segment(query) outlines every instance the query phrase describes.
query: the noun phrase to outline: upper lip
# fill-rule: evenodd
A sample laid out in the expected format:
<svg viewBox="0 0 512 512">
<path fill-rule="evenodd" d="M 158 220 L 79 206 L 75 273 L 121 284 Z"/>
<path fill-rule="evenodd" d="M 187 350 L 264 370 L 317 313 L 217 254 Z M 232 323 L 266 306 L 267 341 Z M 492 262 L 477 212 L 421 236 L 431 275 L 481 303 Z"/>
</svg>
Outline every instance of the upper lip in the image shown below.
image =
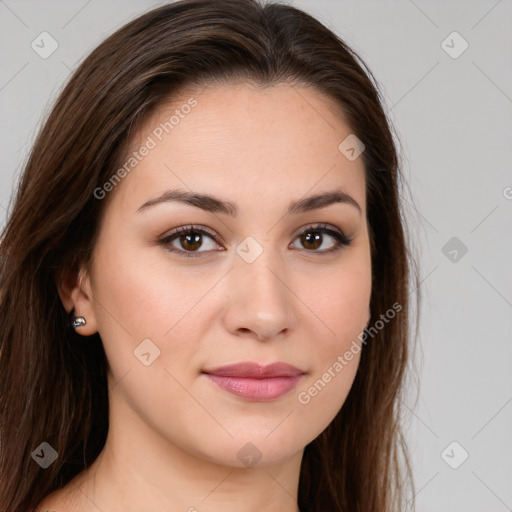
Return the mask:
<svg viewBox="0 0 512 512">
<path fill-rule="evenodd" d="M 279 362 L 263 366 L 255 362 L 240 362 L 207 370 L 203 370 L 203 373 L 220 376 L 229 377 L 260 378 L 258 379 L 277 377 L 293 377 L 302 375 L 305 373 L 298 368 L 287 363 Z"/>
</svg>

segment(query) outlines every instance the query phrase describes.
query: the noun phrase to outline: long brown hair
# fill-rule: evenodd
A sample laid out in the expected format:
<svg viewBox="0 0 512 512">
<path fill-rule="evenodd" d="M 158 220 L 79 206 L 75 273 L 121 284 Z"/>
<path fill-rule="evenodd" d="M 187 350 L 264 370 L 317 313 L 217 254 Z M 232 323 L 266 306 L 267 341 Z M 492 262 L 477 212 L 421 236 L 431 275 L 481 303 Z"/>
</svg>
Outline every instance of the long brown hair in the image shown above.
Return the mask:
<svg viewBox="0 0 512 512">
<path fill-rule="evenodd" d="M 399 314 L 376 333 L 369 333 L 351 391 L 333 422 L 305 448 L 299 483 L 298 504 L 302 511 L 356 512 L 403 510 L 406 488 L 413 487 L 411 470 L 401 429 L 401 397 L 411 341 L 409 288 L 417 274 L 407 241 L 400 191 L 400 161 L 378 84 L 367 66 L 342 40 L 313 17 L 291 6 L 254 0 L 183 0 L 154 9 L 127 24 L 101 43 L 73 73 L 39 133 L 26 164 L 0 242 L 0 511 L 5 512 L 28 512 L 48 494 L 61 487 L 94 461 L 105 444 L 108 427 L 107 359 L 98 333 L 86 340 L 69 327 L 70 316 L 64 309 L 55 286 L 64 271 L 75 273 L 81 264 L 90 262 L 105 201 L 98 200 L 93 192 L 115 174 L 136 131 L 154 110 L 186 86 L 249 80 L 267 86 L 282 82 L 310 86 L 337 101 L 353 133 L 366 145 L 363 157 L 367 186 L 367 218 L 371 237 L 372 286 L 370 327 L 394 304 L 402 306 Z M 56 461 L 43 471 L 30 455 L 43 442 L 47 442 L 59 453 Z"/>
</svg>

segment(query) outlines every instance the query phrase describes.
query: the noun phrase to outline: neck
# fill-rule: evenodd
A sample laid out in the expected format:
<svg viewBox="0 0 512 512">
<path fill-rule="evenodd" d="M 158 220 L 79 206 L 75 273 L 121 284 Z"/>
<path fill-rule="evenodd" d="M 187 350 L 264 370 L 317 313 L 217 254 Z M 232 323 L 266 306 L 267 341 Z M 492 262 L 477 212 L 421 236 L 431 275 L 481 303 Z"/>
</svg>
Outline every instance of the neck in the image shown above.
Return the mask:
<svg viewBox="0 0 512 512">
<path fill-rule="evenodd" d="M 169 512 L 238 512 L 242 509 L 246 512 L 299 512 L 297 501 L 299 476 L 303 450 L 283 461 L 272 465 L 248 467 L 234 467 L 205 459 L 190 446 L 182 446 L 177 442 L 172 443 L 151 427 L 114 392 L 110 400 L 109 431 L 105 446 L 95 462 L 72 482 L 74 491 L 72 503 L 83 512 L 102 510 L 121 510 L 125 511 L 158 510 Z"/>
</svg>

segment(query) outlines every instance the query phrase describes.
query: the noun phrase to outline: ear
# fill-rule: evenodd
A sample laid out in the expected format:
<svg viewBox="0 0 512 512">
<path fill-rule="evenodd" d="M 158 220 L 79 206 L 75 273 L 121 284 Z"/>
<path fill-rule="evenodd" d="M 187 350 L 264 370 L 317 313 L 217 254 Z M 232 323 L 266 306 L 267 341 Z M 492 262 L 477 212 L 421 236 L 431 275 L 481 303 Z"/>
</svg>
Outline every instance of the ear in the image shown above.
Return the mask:
<svg viewBox="0 0 512 512">
<path fill-rule="evenodd" d="M 90 276 L 85 267 L 81 267 L 77 270 L 67 269 L 63 269 L 56 273 L 55 280 L 56 287 L 62 303 L 65 310 L 69 313 L 73 312 L 75 317 L 81 316 L 85 318 L 86 322 L 83 326 L 76 328 L 76 332 L 87 337 L 98 332 Z"/>
</svg>

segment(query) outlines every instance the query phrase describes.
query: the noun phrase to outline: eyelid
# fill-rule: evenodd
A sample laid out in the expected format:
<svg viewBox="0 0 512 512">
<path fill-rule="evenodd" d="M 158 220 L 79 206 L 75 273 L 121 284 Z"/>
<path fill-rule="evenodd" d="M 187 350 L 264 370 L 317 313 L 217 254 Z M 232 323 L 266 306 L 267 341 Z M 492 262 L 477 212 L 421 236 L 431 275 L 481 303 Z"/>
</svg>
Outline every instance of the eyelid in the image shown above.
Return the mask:
<svg viewBox="0 0 512 512">
<path fill-rule="evenodd" d="M 342 249 L 350 246 L 354 238 L 345 235 L 344 231 L 331 224 L 321 223 L 313 223 L 304 226 L 295 234 L 292 243 L 300 235 L 309 231 L 316 231 L 324 233 L 336 240 L 336 244 L 332 247 L 328 249 L 320 251 L 301 249 L 308 255 L 317 256 L 325 256 L 336 253 Z"/>
<path fill-rule="evenodd" d="M 215 231 L 205 226 L 193 224 L 187 225 L 178 227 L 171 231 L 169 235 L 166 235 L 166 237 L 175 235 L 180 233 L 195 232 L 199 232 L 206 233 L 214 239 L 221 238 Z"/>
<path fill-rule="evenodd" d="M 220 245 L 217 239 L 222 237 L 206 226 L 192 224 L 178 227 L 160 237 L 157 241 L 166 247 L 168 251 L 183 257 L 200 257 L 210 253 L 212 251 L 186 251 L 182 249 L 178 249 L 170 246 L 172 239 L 179 238 L 180 234 L 185 234 L 191 232 L 205 234 L 211 238 L 217 245 Z M 223 247 L 221 251 L 225 250 Z"/>
<path fill-rule="evenodd" d="M 213 230 L 205 226 L 193 224 L 188 225 L 184 225 L 167 232 L 158 239 L 159 242 L 163 242 L 169 240 L 169 239 L 178 235 L 191 232 L 195 232 L 207 234 L 211 238 L 218 243 L 219 241 L 223 241 L 221 236 Z"/>
<path fill-rule="evenodd" d="M 348 237 L 342 230 L 331 224 L 321 223 L 316 222 L 302 226 L 299 230 L 294 233 L 292 243 L 296 240 L 298 236 L 308 231 L 320 231 L 336 239 L 336 244 L 329 249 L 320 251 L 303 249 L 300 249 L 312 255 L 325 255 L 336 252 L 351 245 L 353 237 Z M 158 242 L 166 246 L 168 251 L 184 257 L 199 257 L 207 255 L 213 251 L 208 250 L 206 251 L 187 251 L 169 246 L 172 240 L 170 239 L 178 238 L 181 233 L 187 233 L 192 232 L 205 234 L 211 238 L 214 242 L 220 245 L 217 239 L 222 237 L 206 226 L 196 225 L 192 224 L 178 227 L 159 238 Z"/>
<path fill-rule="evenodd" d="M 293 235 L 295 238 L 301 234 L 305 231 L 310 230 L 329 230 L 333 231 L 342 236 L 348 239 L 343 231 L 335 226 L 330 224 L 324 223 L 315 223 L 307 224 L 300 228 Z"/>
</svg>

